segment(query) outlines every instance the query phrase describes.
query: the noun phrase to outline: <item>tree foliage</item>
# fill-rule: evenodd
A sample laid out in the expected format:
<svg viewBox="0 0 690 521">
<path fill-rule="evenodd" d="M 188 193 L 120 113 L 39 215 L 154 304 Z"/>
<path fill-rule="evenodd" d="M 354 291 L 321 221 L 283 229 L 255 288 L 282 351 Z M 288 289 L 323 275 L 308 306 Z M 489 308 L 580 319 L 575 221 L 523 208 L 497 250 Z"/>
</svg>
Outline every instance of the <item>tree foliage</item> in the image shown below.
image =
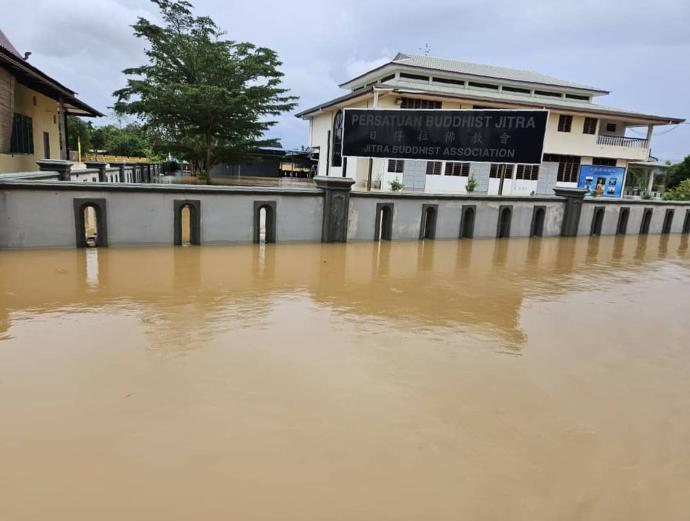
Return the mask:
<svg viewBox="0 0 690 521">
<path fill-rule="evenodd" d="M 152 137 L 155 149 L 162 152 L 170 152 L 208 171 L 215 162 L 245 159 L 250 151 L 268 143 L 263 134 L 276 123 L 271 117 L 294 108 L 296 98 L 287 94 L 287 90 L 281 87 L 282 74 L 277 68 L 282 64 L 273 50 L 248 43 L 226 40 L 223 33 L 210 17 L 197 17 L 192 14 L 192 6 L 188 1 L 152 0 L 160 9 L 164 25 L 157 25 L 141 17 L 133 26 L 135 35 L 147 41 L 148 64 L 124 70 L 128 78 L 126 87 L 113 93 L 117 99 L 115 110 L 120 114 L 134 115 L 143 122 Z"/>
<path fill-rule="evenodd" d="M 682 181 L 672 189 L 665 192 L 663 196 L 664 200 L 690 201 L 690 177 Z"/>
<path fill-rule="evenodd" d="M 690 156 L 687 156 L 682 162 L 674 164 L 668 169 L 666 185 L 667 190 L 673 189 L 680 185 L 685 180 L 690 178 Z"/>
<path fill-rule="evenodd" d="M 83 152 L 96 151 L 101 151 L 111 155 L 138 157 L 150 157 L 152 153 L 148 137 L 143 127 L 135 123 L 127 124 L 123 126 L 117 126 L 113 124 L 97 127 L 93 126 L 91 122 L 86 122 L 76 116 L 70 116 L 67 123 L 68 127 L 69 148 L 76 151 L 79 143 Z"/>
</svg>

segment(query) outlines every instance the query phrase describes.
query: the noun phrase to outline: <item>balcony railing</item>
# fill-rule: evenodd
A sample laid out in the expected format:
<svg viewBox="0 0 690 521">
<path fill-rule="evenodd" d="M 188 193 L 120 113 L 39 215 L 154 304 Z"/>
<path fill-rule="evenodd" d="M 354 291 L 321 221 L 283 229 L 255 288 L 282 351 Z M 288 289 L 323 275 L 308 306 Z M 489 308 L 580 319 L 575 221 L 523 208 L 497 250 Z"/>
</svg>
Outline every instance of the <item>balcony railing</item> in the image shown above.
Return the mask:
<svg viewBox="0 0 690 521">
<path fill-rule="evenodd" d="M 645 149 L 649 148 L 648 139 L 640 138 L 605 135 L 597 135 L 597 144 L 604 145 L 608 145 L 632 148 Z"/>
</svg>

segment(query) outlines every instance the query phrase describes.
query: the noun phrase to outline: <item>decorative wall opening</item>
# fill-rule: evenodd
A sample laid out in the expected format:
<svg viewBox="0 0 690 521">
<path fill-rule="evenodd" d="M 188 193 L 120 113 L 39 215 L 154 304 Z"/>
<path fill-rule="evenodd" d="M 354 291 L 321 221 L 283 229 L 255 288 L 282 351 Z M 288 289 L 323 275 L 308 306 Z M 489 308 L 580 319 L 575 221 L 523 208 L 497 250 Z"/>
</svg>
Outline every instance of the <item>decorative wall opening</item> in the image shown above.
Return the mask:
<svg viewBox="0 0 690 521">
<path fill-rule="evenodd" d="M 665 213 L 664 218 L 662 229 L 662 234 L 669 234 L 671 231 L 674 215 L 674 210 L 668 208 Z"/>
<path fill-rule="evenodd" d="M 512 206 L 500 206 L 499 210 L 497 226 L 496 238 L 506 238 L 510 237 L 511 226 L 512 216 Z"/>
<path fill-rule="evenodd" d="M 431 240 L 435 239 L 437 218 L 438 205 L 424 204 L 422 208 L 422 214 L 420 226 L 420 240 L 428 239 Z"/>
<path fill-rule="evenodd" d="M 374 238 L 375 241 L 388 240 L 392 240 L 392 235 L 393 215 L 394 207 L 393 203 L 377 203 L 376 210 L 375 235 Z"/>
<path fill-rule="evenodd" d="M 108 245 L 107 238 L 107 224 L 106 203 L 105 199 L 74 199 L 75 228 L 76 232 L 76 245 L 81 248 L 86 247 L 104 247 Z"/>
<path fill-rule="evenodd" d="M 682 233 L 686 234 L 690 234 L 690 210 L 686 210 L 686 212 L 683 226 L 682 231 Z"/>
<path fill-rule="evenodd" d="M 653 211 L 652 207 L 644 209 L 639 234 L 642 235 L 647 235 L 649 232 Z"/>
<path fill-rule="evenodd" d="M 476 205 L 463 205 L 461 212 L 461 217 L 459 238 L 473 238 L 474 234 L 475 221 L 476 213 Z"/>
<path fill-rule="evenodd" d="M 530 233 L 530 237 L 542 237 L 543 235 L 545 219 L 546 211 L 546 206 L 535 206 L 533 210 Z"/>
<path fill-rule="evenodd" d="M 628 220 L 629 222 L 630 208 L 621 208 L 619 214 L 616 232 L 617 235 L 625 235 L 627 232 Z"/>
<path fill-rule="evenodd" d="M 195 245 L 200 245 L 200 200 L 174 200 L 174 244 L 178 246 Z"/>
<path fill-rule="evenodd" d="M 276 243 L 276 213 L 277 205 L 276 201 L 254 201 L 254 217 L 253 242 L 257 244 Z"/>
<path fill-rule="evenodd" d="M 593 211 L 590 233 L 591 236 L 597 236 L 601 235 L 602 231 L 603 224 L 605 212 L 605 208 L 603 206 L 599 206 L 594 208 L 594 213 Z"/>
</svg>

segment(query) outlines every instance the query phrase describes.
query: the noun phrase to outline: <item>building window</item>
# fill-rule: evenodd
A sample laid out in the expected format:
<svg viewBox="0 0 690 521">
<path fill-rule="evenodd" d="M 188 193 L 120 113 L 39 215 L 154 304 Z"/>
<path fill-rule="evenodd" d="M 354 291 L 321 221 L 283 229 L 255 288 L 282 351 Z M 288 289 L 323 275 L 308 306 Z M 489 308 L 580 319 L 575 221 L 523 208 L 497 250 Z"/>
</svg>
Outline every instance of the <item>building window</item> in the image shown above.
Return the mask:
<svg viewBox="0 0 690 521">
<path fill-rule="evenodd" d="M 512 169 L 513 165 L 501 164 L 492 163 L 490 167 L 490 178 L 512 178 Z"/>
<path fill-rule="evenodd" d="M 585 95 L 565 94 L 566 98 L 575 100 L 584 101 L 590 101 L 590 97 Z"/>
<path fill-rule="evenodd" d="M 592 164 L 598 166 L 604 166 L 615 167 L 617 162 L 616 159 L 607 158 L 595 157 L 594 157 L 592 161 Z"/>
<path fill-rule="evenodd" d="M 426 175 L 441 175 L 442 167 L 442 162 L 440 161 L 428 161 L 426 167 Z"/>
<path fill-rule="evenodd" d="M 441 109 L 442 105 L 441 101 L 430 100 L 414 98 L 402 98 L 400 109 Z"/>
<path fill-rule="evenodd" d="M 581 158 L 579 156 L 575 156 L 552 154 L 544 154 L 543 159 L 544 162 L 558 162 L 558 171 L 557 182 L 577 182 Z"/>
<path fill-rule="evenodd" d="M 611 133 L 615 133 L 617 129 L 617 125 L 614 123 L 607 123 L 606 127 L 606 131 Z"/>
<path fill-rule="evenodd" d="M 10 153 L 25 154 L 34 154 L 33 132 L 32 118 L 18 113 L 14 113 L 13 120 L 10 148 Z"/>
<path fill-rule="evenodd" d="M 560 132 L 570 132 L 572 124 L 572 115 L 559 115 L 558 130 Z"/>
<path fill-rule="evenodd" d="M 471 81 L 467 83 L 469 87 L 487 89 L 498 90 L 500 86 L 493 84 L 486 83 L 476 82 Z"/>
<path fill-rule="evenodd" d="M 420 75 L 405 73 L 400 73 L 400 78 L 406 79 L 417 80 L 428 82 L 430 78 L 428 76 Z"/>
<path fill-rule="evenodd" d="M 395 78 L 395 74 L 391 74 L 391 75 L 386 76 L 380 79 L 379 82 L 383 83 L 384 82 L 391 80 Z"/>
<path fill-rule="evenodd" d="M 446 78 L 434 77 L 433 76 L 432 81 L 435 83 L 440 83 L 454 85 L 465 86 L 465 81 L 463 80 L 458 80 Z"/>
<path fill-rule="evenodd" d="M 595 134 L 598 122 L 598 118 L 585 117 L 583 128 L 583 134 Z"/>
<path fill-rule="evenodd" d="M 342 150 L 343 128 L 343 120 L 344 116 L 342 111 L 338 111 L 334 118 L 332 133 L 332 157 L 331 166 L 336 167 L 342 167 Z"/>
<path fill-rule="evenodd" d="M 510 86 L 502 86 L 502 90 L 506 92 L 518 93 L 525 94 L 529 94 L 532 92 L 528 89 Z"/>
<path fill-rule="evenodd" d="M 388 162 L 388 167 L 387 171 L 393 173 L 402 173 L 404 168 L 404 160 L 393 159 L 389 159 Z"/>
<path fill-rule="evenodd" d="M 470 163 L 464 162 L 447 162 L 445 166 L 445 175 L 452 176 L 458 176 L 469 177 Z"/>
<path fill-rule="evenodd" d="M 538 179 L 539 165 L 517 165 L 516 179 L 525 180 L 531 180 L 535 181 Z"/>
<path fill-rule="evenodd" d="M 561 93 L 549 91 L 535 90 L 534 93 L 536 95 L 551 97 L 561 98 L 562 97 Z"/>
</svg>

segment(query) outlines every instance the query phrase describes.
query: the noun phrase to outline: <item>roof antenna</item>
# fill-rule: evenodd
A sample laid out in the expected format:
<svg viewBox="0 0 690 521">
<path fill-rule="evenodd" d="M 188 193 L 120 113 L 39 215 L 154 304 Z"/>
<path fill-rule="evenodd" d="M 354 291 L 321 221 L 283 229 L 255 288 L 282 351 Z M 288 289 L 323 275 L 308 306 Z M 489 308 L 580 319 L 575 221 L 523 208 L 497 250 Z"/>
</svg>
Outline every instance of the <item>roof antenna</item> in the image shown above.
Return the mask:
<svg viewBox="0 0 690 521">
<path fill-rule="evenodd" d="M 25 61 L 28 60 L 29 56 L 33 53 L 30 51 L 28 51 L 24 53 L 24 58 L 23 58 Z"/>
<path fill-rule="evenodd" d="M 425 43 L 423 48 L 419 48 L 419 50 L 423 52 L 425 56 L 429 56 L 431 49 L 430 45 L 428 43 Z"/>
</svg>

